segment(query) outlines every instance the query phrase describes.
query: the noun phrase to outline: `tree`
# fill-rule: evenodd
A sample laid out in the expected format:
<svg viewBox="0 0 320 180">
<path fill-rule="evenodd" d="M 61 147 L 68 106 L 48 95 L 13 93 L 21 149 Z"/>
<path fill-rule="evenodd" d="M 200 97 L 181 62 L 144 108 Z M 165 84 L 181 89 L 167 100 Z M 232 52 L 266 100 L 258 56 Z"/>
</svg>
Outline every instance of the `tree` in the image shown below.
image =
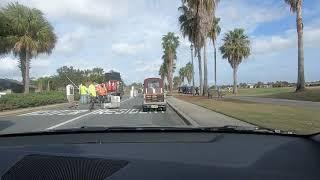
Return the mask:
<svg viewBox="0 0 320 180">
<path fill-rule="evenodd" d="M 189 7 L 187 2 L 186 1 L 182 1 L 182 6 L 177 9 L 181 12 L 181 15 L 179 16 L 180 30 L 181 31 L 184 38 L 188 36 L 188 40 L 194 45 L 191 47 L 195 47 L 194 55 L 197 56 L 198 60 L 198 65 L 199 71 L 198 69 L 199 74 L 199 78 L 200 92 L 202 92 L 203 88 L 203 79 L 201 55 L 198 50 L 196 46 L 195 48 L 196 35 L 197 25 L 197 21 L 195 9 L 193 9 Z M 192 52 L 193 48 L 189 48 L 191 49 L 191 55 L 193 56 Z"/>
<path fill-rule="evenodd" d="M 179 78 L 180 78 L 182 83 L 184 84 L 184 80 L 186 76 L 186 74 L 185 67 L 181 67 L 183 68 L 180 68 L 179 73 Z"/>
<path fill-rule="evenodd" d="M 20 64 L 20 68 L 22 72 L 24 85 L 24 91 L 26 94 L 29 93 L 30 78 L 29 75 L 30 63 L 31 59 L 39 54 L 43 53 L 50 54 L 55 46 L 56 40 L 56 36 L 53 31 L 53 28 L 50 24 L 45 18 L 43 14 L 40 10 L 33 8 L 32 9 L 18 3 L 10 3 L 2 10 L 0 14 L 1 18 L 4 22 L 0 24 L 2 26 L 6 26 L 1 28 L 8 29 L 11 31 L 4 31 L 1 41 L 3 44 L 1 48 L 0 53 L 5 54 L 12 52 L 17 57 L 19 57 Z"/>
<path fill-rule="evenodd" d="M 193 18 L 194 18 L 194 23 L 192 27 L 193 29 L 192 39 L 195 47 L 195 52 L 198 56 L 199 66 L 199 74 L 202 78 L 201 57 L 200 53 L 203 46 L 204 50 L 203 52 L 204 54 L 204 77 L 203 90 L 202 90 L 201 83 L 201 77 L 200 80 L 200 91 L 202 91 L 203 91 L 203 95 L 207 94 L 208 86 L 207 62 L 206 47 L 206 40 L 208 33 L 210 30 L 213 17 L 215 12 L 216 6 L 219 0 L 182 0 L 183 5 L 188 8 L 189 8 Z"/>
<path fill-rule="evenodd" d="M 221 29 L 219 25 L 220 18 L 218 18 L 214 17 L 213 20 L 211 28 L 208 34 L 208 36 L 211 40 L 214 48 L 214 75 L 215 87 L 217 87 L 217 76 L 216 59 L 216 43 L 217 35 L 218 37 L 221 31 Z"/>
<path fill-rule="evenodd" d="M 162 80 L 164 81 L 164 80 L 167 75 L 167 65 L 163 62 L 161 65 L 159 70 L 159 74 Z"/>
<path fill-rule="evenodd" d="M 230 32 L 226 33 L 223 39 L 223 44 L 220 48 L 221 53 L 223 58 L 228 60 L 228 61 L 233 69 L 233 94 L 237 95 L 237 71 L 239 66 L 243 59 L 249 57 L 250 53 L 250 41 L 248 37 L 245 33 L 244 29 L 235 29 L 232 31 L 228 31 Z"/>
<path fill-rule="evenodd" d="M 174 65 L 176 58 L 176 50 L 179 45 L 179 37 L 177 36 L 172 32 L 168 32 L 167 34 L 163 36 L 162 41 L 162 46 L 164 50 L 164 56 L 165 62 L 167 62 L 168 77 L 169 89 L 170 94 L 172 94 L 173 86 L 173 73 Z"/>
<path fill-rule="evenodd" d="M 177 89 L 180 85 L 181 87 L 182 82 L 180 77 L 179 76 L 175 76 L 173 79 L 173 84 L 175 89 Z"/>
<path fill-rule="evenodd" d="M 304 91 L 305 87 L 304 67 L 304 56 L 303 37 L 303 29 L 302 10 L 302 1 L 304 0 L 284 0 L 290 7 L 291 12 L 295 13 L 296 15 L 296 25 L 298 41 L 298 76 L 297 80 L 296 91 Z"/>
<path fill-rule="evenodd" d="M 190 62 L 186 64 L 185 69 L 185 76 L 187 80 L 189 85 L 191 84 L 191 82 L 193 74 L 193 67 L 191 63 Z"/>
</svg>

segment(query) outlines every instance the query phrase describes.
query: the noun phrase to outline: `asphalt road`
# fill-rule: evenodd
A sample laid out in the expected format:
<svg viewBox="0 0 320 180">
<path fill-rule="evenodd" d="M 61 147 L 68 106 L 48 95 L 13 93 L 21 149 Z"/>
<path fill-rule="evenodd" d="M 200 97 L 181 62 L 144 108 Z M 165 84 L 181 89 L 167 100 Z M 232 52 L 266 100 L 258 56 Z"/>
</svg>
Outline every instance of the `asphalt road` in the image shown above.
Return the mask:
<svg viewBox="0 0 320 180">
<path fill-rule="evenodd" d="M 99 126 L 108 127 L 112 126 L 149 127 L 159 126 L 163 127 L 182 126 L 186 126 L 185 122 L 167 105 L 167 111 L 163 112 L 162 111 L 142 112 L 142 106 L 143 98 L 140 96 L 133 98 L 123 98 L 119 109 L 101 109 L 96 106 L 94 110 L 90 112 L 88 109 L 88 105 L 82 105 L 77 109 L 69 109 L 68 107 L 64 106 L 39 111 L 35 111 L 17 115 L 13 115 L 4 117 L 0 117 L 0 134 L 4 134 L 24 132 L 43 131 L 43 130 L 60 129 L 77 128 L 85 126 L 94 127 L 101 127 Z"/>
</svg>

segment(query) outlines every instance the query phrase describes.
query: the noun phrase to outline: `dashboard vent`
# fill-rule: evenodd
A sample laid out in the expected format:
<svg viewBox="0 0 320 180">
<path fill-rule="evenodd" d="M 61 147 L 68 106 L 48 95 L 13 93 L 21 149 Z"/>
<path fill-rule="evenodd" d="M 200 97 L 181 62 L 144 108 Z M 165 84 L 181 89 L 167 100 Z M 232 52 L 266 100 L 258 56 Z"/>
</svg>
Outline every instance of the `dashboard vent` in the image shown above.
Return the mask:
<svg viewBox="0 0 320 180">
<path fill-rule="evenodd" d="M 90 179 L 99 180 L 103 180 L 127 165 L 128 163 L 127 161 L 117 160 L 112 160 L 76 157 L 51 156 L 41 155 L 28 155 L 23 158 L 12 167 L 3 175 L 1 179 L 6 180 L 25 180 L 30 179 L 53 180 L 86 180 Z"/>
</svg>

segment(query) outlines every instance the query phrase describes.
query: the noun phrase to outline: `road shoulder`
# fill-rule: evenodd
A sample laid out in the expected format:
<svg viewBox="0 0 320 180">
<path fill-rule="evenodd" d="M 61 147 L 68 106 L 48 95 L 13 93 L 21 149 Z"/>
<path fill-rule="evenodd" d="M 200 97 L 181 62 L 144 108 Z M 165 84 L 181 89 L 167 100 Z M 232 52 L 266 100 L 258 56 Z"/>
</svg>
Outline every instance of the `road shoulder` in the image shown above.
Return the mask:
<svg viewBox="0 0 320 180">
<path fill-rule="evenodd" d="M 194 104 L 180 100 L 174 97 L 168 97 L 167 101 L 170 106 L 181 116 L 183 116 L 185 120 L 189 121 L 189 122 L 192 126 L 201 127 L 207 126 L 216 127 L 220 127 L 228 125 L 237 126 L 241 126 L 250 127 L 254 126 L 254 125 L 247 123 L 231 117 L 218 113 L 213 111 Z"/>
</svg>

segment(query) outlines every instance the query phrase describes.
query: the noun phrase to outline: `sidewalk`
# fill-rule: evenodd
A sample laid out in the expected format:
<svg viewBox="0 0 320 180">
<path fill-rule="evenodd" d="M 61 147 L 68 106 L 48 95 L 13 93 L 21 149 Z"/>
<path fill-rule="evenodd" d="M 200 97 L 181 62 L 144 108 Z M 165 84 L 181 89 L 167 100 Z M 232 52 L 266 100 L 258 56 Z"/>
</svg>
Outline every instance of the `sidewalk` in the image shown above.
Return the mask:
<svg viewBox="0 0 320 180">
<path fill-rule="evenodd" d="M 175 110 L 188 121 L 189 121 L 192 126 L 199 127 L 209 127 L 207 126 L 216 127 L 220 127 L 228 125 L 235 126 L 254 127 L 254 125 L 235 119 L 213 111 L 184 101 L 178 99 L 174 97 L 168 97 L 167 100 L 168 104 Z"/>
<path fill-rule="evenodd" d="M 290 106 L 306 108 L 310 108 L 319 109 L 320 111 L 320 102 L 305 101 L 293 100 L 282 99 L 270 98 L 253 97 L 249 96 L 234 96 L 232 97 L 227 97 L 225 98 L 236 99 L 246 101 L 254 102 L 259 103 L 271 104 L 280 105 Z"/>
</svg>

